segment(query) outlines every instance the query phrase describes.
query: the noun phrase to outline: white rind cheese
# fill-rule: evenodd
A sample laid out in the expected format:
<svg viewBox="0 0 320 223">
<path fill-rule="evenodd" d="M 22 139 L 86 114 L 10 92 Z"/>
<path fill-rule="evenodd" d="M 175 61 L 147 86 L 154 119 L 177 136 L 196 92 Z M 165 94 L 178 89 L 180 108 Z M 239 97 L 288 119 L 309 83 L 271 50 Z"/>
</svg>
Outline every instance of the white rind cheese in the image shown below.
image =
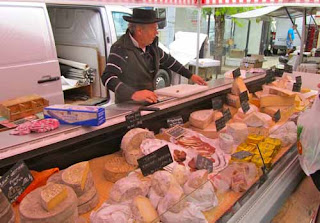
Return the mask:
<svg viewBox="0 0 320 223">
<path fill-rule="evenodd" d="M 192 126 L 202 129 L 205 129 L 214 119 L 214 111 L 211 109 L 207 109 L 209 110 L 201 110 L 193 112 L 190 114 L 189 121 Z"/>
</svg>

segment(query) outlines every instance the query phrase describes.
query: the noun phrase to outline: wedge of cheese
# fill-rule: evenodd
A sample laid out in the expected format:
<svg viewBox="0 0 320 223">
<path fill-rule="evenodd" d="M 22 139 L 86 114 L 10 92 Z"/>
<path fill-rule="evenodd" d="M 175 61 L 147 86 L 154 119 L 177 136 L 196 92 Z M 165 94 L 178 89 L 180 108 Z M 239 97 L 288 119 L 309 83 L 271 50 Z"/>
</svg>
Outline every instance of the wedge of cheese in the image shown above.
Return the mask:
<svg viewBox="0 0 320 223">
<path fill-rule="evenodd" d="M 65 186 L 61 184 L 55 184 L 51 183 L 42 189 L 42 190 L 40 194 L 41 203 L 43 208 L 48 211 L 50 211 L 52 210 L 64 200 L 66 199 L 68 195 L 67 190 Z"/>
<path fill-rule="evenodd" d="M 260 108 L 260 111 L 269 115 L 272 117 L 273 117 L 276 112 L 280 109 L 281 118 L 282 117 L 286 117 L 291 115 L 294 111 L 294 106 L 270 106 L 272 107 L 268 107 Z"/>
<path fill-rule="evenodd" d="M 132 204 L 132 210 L 134 217 L 134 219 L 138 222 L 150 223 L 153 222 L 159 217 L 157 212 L 153 206 L 148 198 L 138 195 L 140 196 L 135 197 Z"/>
<path fill-rule="evenodd" d="M 227 124 L 227 128 L 226 133 L 232 136 L 236 145 L 237 145 L 243 142 L 247 138 L 248 134 L 248 129 L 246 124 L 238 122 L 233 123 Z"/>
<path fill-rule="evenodd" d="M 242 78 L 240 77 L 236 78 L 233 82 L 232 89 L 231 87 L 231 92 L 234 96 L 235 95 L 239 96 L 242 92 L 247 91 L 248 91 L 248 90 Z"/>
<path fill-rule="evenodd" d="M 284 96 L 272 95 L 268 94 L 270 95 L 265 95 L 261 96 L 260 101 L 260 107 L 281 106 L 293 106 L 295 103 L 295 97 L 288 97 Z"/>
<path fill-rule="evenodd" d="M 241 104 L 240 105 L 240 100 L 239 96 L 235 95 L 229 93 L 228 95 L 227 93 L 227 104 L 235 108 L 240 108 Z"/>
<path fill-rule="evenodd" d="M 204 129 L 212 122 L 213 122 L 214 118 L 214 112 L 212 109 L 208 109 L 206 110 L 201 110 L 193 112 L 190 114 L 189 121 L 191 125 L 197 128 Z"/>
<path fill-rule="evenodd" d="M 80 196 L 85 192 L 84 190 L 86 181 L 87 181 L 88 174 L 90 170 L 89 163 L 88 161 L 84 161 L 73 165 L 63 171 L 62 176 L 61 175 L 63 183 L 67 185 L 72 187 L 78 196 Z"/>
<path fill-rule="evenodd" d="M 256 114 L 258 113 L 254 112 L 248 115 L 248 116 L 244 118 L 244 123 L 249 127 L 261 127 L 265 125 L 266 123 L 266 121 L 260 116 Z"/>
<path fill-rule="evenodd" d="M 290 97 L 294 96 L 298 93 L 294 92 L 293 92 L 289 90 L 281 88 L 269 86 L 268 92 L 269 94 L 273 94 L 281 96 Z"/>
</svg>

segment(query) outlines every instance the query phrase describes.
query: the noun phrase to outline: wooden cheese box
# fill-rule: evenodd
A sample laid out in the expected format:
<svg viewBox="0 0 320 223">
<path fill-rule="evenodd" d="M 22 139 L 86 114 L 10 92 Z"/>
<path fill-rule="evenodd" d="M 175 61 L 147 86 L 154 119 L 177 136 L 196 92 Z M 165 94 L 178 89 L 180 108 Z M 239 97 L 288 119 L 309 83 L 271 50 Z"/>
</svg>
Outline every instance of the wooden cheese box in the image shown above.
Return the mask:
<svg viewBox="0 0 320 223">
<path fill-rule="evenodd" d="M 0 104 L 0 114 L 4 117 L 11 121 L 14 121 L 43 111 L 43 108 L 49 105 L 49 101 L 35 94 L 31 94 L 33 95 L 29 95 L 9 100 L 3 101 Z"/>
</svg>

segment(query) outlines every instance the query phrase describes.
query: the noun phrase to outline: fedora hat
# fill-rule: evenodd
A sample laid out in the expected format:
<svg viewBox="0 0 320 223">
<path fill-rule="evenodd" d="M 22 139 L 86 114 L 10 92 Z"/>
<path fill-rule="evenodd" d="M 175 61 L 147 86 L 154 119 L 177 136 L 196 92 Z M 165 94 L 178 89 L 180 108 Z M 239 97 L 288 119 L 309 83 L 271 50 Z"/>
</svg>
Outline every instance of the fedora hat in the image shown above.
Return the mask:
<svg viewBox="0 0 320 223">
<path fill-rule="evenodd" d="M 157 23 L 165 20 L 165 18 L 157 18 L 156 13 L 156 11 L 152 10 L 141 9 L 139 8 L 134 8 L 133 11 L 133 15 L 131 16 L 123 16 L 123 19 L 128 22 L 133 23 L 144 24 L 148 24 Z"/>
</svg>

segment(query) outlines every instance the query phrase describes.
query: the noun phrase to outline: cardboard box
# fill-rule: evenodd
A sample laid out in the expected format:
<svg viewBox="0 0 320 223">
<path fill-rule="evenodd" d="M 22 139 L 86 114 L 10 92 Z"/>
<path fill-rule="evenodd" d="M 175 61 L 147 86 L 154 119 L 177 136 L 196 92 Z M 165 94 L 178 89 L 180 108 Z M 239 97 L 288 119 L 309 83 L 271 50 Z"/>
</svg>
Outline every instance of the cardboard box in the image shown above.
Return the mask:
<svg viewBox="0 0 320 223">
<path fill-rule="evenodd" d="M 251 69 L 252 68 L 262 68 L 263 62 L 256 58 L 252 57 L 244 57 L 242 60 L 240 65 L 240 69 L 247 70 Z"/>
<path fill-rule="evenodd" d="M 44 110 L 44 117 L 47 118 L 53 118 L 58 119 L 61 124 L 81 125 L 88 126 L 97 126 L 103 124 L 105 121 L 105 108 L 96 106 L 85 106 L 63 105 L 50 105 L 52 106 L 45 107 Z"/>
<path fill-rule="evenodd" d="M 243 50 L 235 49 L 231 49 L 229 55 L 230 58 L 243 58 L 245 55 L 245 51 Z"/>
</svg>

